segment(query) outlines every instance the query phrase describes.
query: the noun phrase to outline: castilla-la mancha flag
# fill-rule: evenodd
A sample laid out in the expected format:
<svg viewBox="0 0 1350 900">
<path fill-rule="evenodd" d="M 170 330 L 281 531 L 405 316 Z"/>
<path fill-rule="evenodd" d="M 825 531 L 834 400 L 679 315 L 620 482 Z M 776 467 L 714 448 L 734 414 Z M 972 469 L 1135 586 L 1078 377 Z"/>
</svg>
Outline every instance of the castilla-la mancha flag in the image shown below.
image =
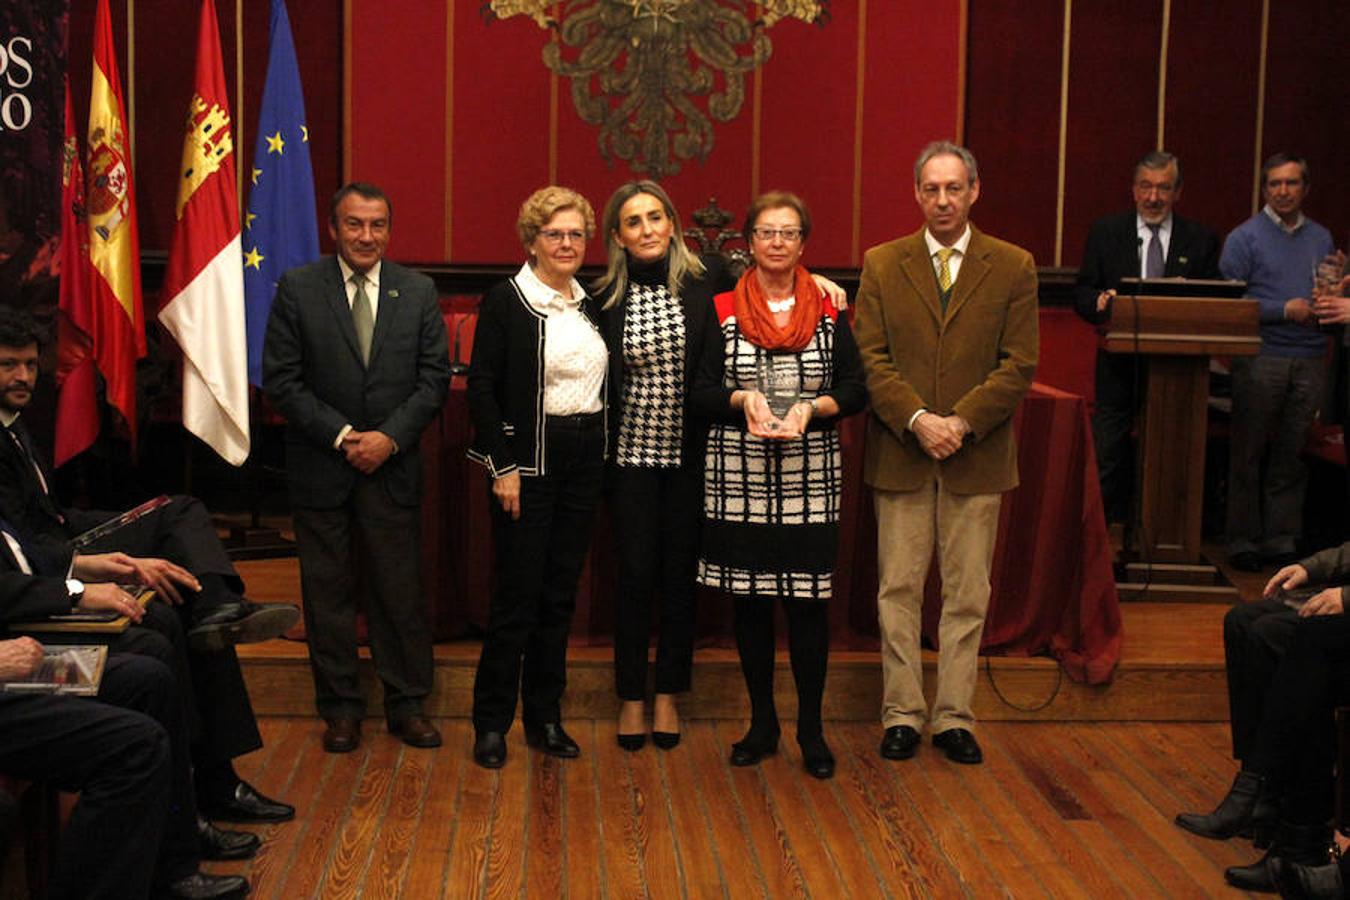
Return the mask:
<svg viewBox="0 0 1350 900">
<path fill-rule="evenodd" d="M 89 240 L 90 280 L 90 306 L 94 315 L 93 347 L 98 368 L 104 376 L 108 402 L 122 414 L 133 447 L 136 439 L 135 386 L 135 361 L 146 354 L 140 273 L 140 258 L 129 140 L 107 0 L 99 0 L 96 13 L 88 129 L 88 173 L 86 207 Z"/>
<path fill-rule="evenodd" d="M 249 453 L 248 378 L 243 275 L 231 121 L 214 2 L 203 0 L 199 23 L 195 88 L 188 112 L 177 196 L 176 218 L 158 318 L 184 351 L 182 412 L 184 425 L 232 465 L 242 465 Z"/>
</svg>

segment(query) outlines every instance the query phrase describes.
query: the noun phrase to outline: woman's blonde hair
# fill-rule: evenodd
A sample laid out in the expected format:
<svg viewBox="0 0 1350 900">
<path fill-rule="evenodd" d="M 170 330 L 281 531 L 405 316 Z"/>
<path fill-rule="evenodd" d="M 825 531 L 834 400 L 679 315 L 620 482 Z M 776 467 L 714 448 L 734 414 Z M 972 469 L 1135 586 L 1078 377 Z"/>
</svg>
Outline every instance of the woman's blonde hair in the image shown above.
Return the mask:
<svg viewBox="0 0 1350 900">
<path fill-rule="evenodd" d="M 533 243 L 542 228 L 559 212 L 574 209 L 582 215 L 586 237 L 591 239 L 595 232 L 595 216 L 591 206 L 584 196 L 566 187 L 549 185 L 532 193 L 521 205 L 516 226 L 522 244 L 527 248 Z"/>
<path fill-rule="evenodd" d="M 593 287 L 597 293 L 608 293 L 604 308 L 609 309 L 622 302 L 628 283 L 628 257 L 626 249 L 616 240 L 621 209 L 630 199 L 640 194 L 648 194 L 660 201 L 667 216 L 673 223 L 673 233 L 667 254 L 668 264 L 667 288 L 676 297 L 686 277 L 697 277 L 704 274 L 705 268 L 696 255 L 685 244 L 682 224 L 668 195 L 658 183 L 650 180 L 626 182 L 614 191 L 606 204 L 602 219 L 602 231 L 606 245 L 608 260 L 606 272 L 594 282 Z"/>
</svg>

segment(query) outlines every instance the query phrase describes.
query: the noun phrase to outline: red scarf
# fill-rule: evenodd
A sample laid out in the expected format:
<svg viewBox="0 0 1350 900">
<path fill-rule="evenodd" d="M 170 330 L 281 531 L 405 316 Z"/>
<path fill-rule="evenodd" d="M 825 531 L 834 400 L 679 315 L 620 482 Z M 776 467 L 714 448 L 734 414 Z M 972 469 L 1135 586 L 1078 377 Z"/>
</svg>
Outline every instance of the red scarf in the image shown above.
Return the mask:
<svg viewBox="0 0 1350 900">
<path fill-rule="evenodd" d="M 800 351 L 809 343 L 818 325 L 822 311 L 823 295 L 806 269 L 798 265 L 794 274 L 794 290 L 795 302 L 786 326 L 780 326 L 775 323 L 773 314 L 769 309 L 763 287 L 753 267 L 741 276 L 734 290 L 734 310 L 739 328 L 753 344 L 768 350 Z"/>
</svg>

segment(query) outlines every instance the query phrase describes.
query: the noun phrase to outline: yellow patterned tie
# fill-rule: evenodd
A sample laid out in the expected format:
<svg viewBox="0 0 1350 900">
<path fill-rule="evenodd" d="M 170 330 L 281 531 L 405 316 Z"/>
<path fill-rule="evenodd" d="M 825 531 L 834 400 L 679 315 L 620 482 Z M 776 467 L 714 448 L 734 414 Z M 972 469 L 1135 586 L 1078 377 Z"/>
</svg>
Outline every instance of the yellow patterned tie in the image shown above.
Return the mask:
<svg viewBox="0 0 1350 900">
<path fill-rule="evenodd" d="M 939 262 L 938 278 L 940 289 L 945 294 L 952 288 L 952 278 L 949 263 L 951 257 L 956 251 L 950 248 L 942 248 L 937 251 Z"/>
</svg>

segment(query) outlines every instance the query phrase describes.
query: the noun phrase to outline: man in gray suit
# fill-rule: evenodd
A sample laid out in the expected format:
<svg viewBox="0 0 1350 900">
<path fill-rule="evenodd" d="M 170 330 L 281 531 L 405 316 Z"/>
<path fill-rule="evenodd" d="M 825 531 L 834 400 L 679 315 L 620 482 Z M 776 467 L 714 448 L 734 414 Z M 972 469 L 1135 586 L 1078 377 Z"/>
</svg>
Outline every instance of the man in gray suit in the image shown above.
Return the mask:
<svg viewBox="0 0 1350 900">
<path fill-rule="evenodd" d="M 348 752 L 358 747 L 365 702 L 358 678 L 354 566 L 365 572 L 373 590 L 365 605 L 376 670 L 383 684 L 388 729 L 412 746 L 437 747 L 442 739 L 423 711 L 433 676 L 432 653 L 419 576 L 420 434 L 443 405 L 450 377 L 446 332 L 433 285 L 429 278 L 382 259 L 389 240 L 392 212 L 387 196 L 376 186 L 354 181 L 336 192 L 330 210 L 330 229 L 338 256 L 285 272 L 278 284 L 264 345 L 264 388 L 270 402 L 287 420 L 287 472 L 300 557 L 305 618 L 318 711 L 328 723 L 323 742 L 328 752 Z"/>
</svg>

